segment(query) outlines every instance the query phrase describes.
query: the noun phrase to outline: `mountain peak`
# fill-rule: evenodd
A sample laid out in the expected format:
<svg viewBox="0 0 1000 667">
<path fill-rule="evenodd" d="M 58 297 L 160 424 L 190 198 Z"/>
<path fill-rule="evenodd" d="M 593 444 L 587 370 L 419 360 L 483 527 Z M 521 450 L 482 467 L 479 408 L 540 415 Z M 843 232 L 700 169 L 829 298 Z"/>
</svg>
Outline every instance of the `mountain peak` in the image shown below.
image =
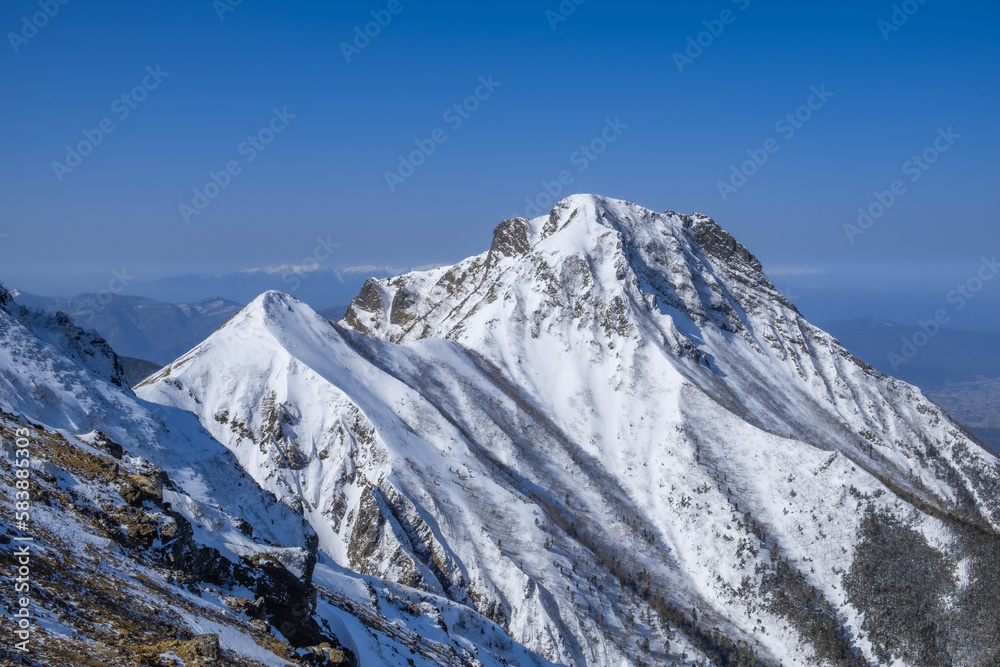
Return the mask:
<svg viewBox="0 0 1000 667">
<path fill-rule="evenodd" d="M 427 337 L 446 338 L 481 329 L 480 325 L 497 319 L 523 321 L 530 312 L 536 318 L 551 317 L 570 307 L 572 321 L 585 328 L 583 321 L 620 322 L 610 329 L 624 330 L 626 320 L 634 322 L 633 333 L 648 327 L 638 322 L 655 316 L 654 310 L 669 306 L 699 325 L 709 320 L 725 331 L 735 332 L 745 328 L 745 313 L 776 303 L 794 311 L 794 307 L 769 283 L 755 257 L 710 217 L 700 214 L 660 213 L 633 203 L 592 194 L 577 194 L 560 200 L 546 217 L 506 219 L 495 228 L 489 251 L 451 266 L 368 282 L 345 316 L 347 324 L 365 333 L 386 327 L 390 340 Z"/>
<path fill-rule="evenodd" d="M 178 368 L 215 347 L 221 339 L 223 348 L 233 345 L 239 345 L 238 341 L 250 338 L 260 340 L 262 336 L 278 342 L 283 347 L 285 340 L 313 329 L 316 321 L 327 322 L 307 305 L 287 294 L 272 289 L 261 294 L 233 315 L 204 340 L 169 364 L 165 364 L 160 373 L 151 376 L 138 386 L 162 377 L 168 377 Z"/>
<path fill-rule="evenodd" d="M 238 323 L 248 320 L 269 329 L 279 329 L 285 331 L 293 330 L 304 323 L 322 319 L 311 307 L 288 294 L 274 290 L 270 290 L 261 294 L 232 318 L 229 323 Z"/>
<path fill-rule="evenodd" d="M 248 309 L 253 308 L 260 308 L 269 312 L 277 309 L 293 310 L 296 306 L 304 304 L 290 295 L 276 290 L 269 290 L 256 297 L 247 307 Z"/>
<path fill-rule="evenodd" d="M 762 271 L 762 266 L 758 259 L 753 255 L 740 243 L 709 216 L 699 213 L 694 213 L 685 218 L 687 227 L 702 249 L 707 253 L 727 263 L 738 259 L 744 262 L 756 271 Z M 668 211 L 668 214 L 678 215 Z"/>
<path fill-rule="evenodd" d="M 221 327 L 198 346 L 176 361 L 172 366 L 182 365 L 189 358 L 203 353 L 208 349 L 219 346 L 226 349 L 250 338 L 267 345 L 277 345 L 271 350 L 290 349 L 306 349 L 332 331 L 329 321 L 314 311 L 311 307 L 292 296 L 275 290 L 271 290 L 261 294 L 245 307 L 234 315 Z"/>
<path fill-rule="evenodd" d="M 538 218 L 528 223 L 535 235 L 526 230 L 521 236 L 536 242 L 573 227 L 574 223 L 595 225 L 621 232 L 628 240 L 637 234 L 658 226 L 665 236 L 685 236 L 691 239 L 704 254 L 727 264 L 755 272 L 762 272 L 761 262 L 711 217 L 701 213 L 683 214 L 668 209 L 662 214 L 630 202 L 592 194 L 577 194 L 565 198 L 557 203 L 547 217 Z M 497 230 L 507 224 L 516 221 L 505 221 Z"/>
</svg>

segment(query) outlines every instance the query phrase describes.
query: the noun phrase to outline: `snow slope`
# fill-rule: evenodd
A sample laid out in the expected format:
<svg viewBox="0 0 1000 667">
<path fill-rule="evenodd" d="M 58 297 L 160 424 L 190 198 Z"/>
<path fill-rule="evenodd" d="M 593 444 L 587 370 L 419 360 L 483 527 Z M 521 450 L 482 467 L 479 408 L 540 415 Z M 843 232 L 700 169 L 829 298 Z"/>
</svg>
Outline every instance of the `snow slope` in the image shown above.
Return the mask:
<svg viewBox="0 0 1000 667">
<path fill-rule="evenodd" d="M 196 348 L 136 389 L 142 399 L 190 411 L 263 487 L 303 511 L 330 563 L 454 602 L 501 626 L 514 641 L 553 663 L 577 665 L 714 664 L 919 664 L 934 652 L 980 660 L 996 651 L 971 620 L 997 592 L 980 577 L 961 577 L 963 567 L 986 568 L 981 549 L 995 549 L 1000 517 L 999 464 L 915 388 L 881 374 L 850 356 L 833 338 L 806 322 L 767 280 L 755 258 L 707 216 L 655 212 L 624 202 L 581 194 L 561 201 L 548 216 L 501 222 L 488 252 L 451 266 L 367 283 L 337 326 L 289 296 L 267 292 Z M 901 623 L 868 597 L 867 556 L 891 538 L 904 540 L 944 572 L 947 590 Z"/>
<path fill-rule="evenodd" d="M 11 557 L 18 536 L 32 536 L 31 652 L 24 655 L 7 642 L 0 643 L 0 662 L 25 665 L 137 664 L 141 656 L 180 655 L 191 637 L 217 635 L 222 665 L 301 665 L 300 654 L 322 638 L 349 649 L 347 665 L 548 665 L 515 644 L 500 628 L 454 602 L 340 568 L 317 549 L 317 534 L 301 516 L 301 502 L 277 499 L 248 475 L 235 455 L 209 434 L 191 413 L 141 400 L 123 384 L 119 361 L 104 340 L 73 325 L 67 318 L 47 315 L 18 306 L 0 287 L 0 441 L 5 458 L 14 461 L 25 437 L 30 444 L 32 510 L 27 532 L 14 526 L 17 468 L 9 464 L 0 470 L 0 552 Z M 0 572 L 2 590 L 13 590 L 15 569 Z"/>
</svg>

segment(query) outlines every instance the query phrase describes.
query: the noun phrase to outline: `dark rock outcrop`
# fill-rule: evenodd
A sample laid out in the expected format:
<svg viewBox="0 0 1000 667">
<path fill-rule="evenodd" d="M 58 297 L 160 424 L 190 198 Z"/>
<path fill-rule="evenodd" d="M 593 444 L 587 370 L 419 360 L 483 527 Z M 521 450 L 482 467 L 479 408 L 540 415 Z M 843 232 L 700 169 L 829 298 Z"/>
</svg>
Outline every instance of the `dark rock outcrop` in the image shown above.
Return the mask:
<svg viewBox="0 0 1000 667">
<path fill-rule="evenodd" d="M 694 238 L 705 253 L 728 263 L 734 262 L 734 258 L 738 258 L 755 270 L 760 271 L 762 266 L 758 259 L 753 255 L 740 243 L 712 219 L 701 214 L 694 214 L 686 218 L 686 222 Z"/>
<path fill-rule="evenodd" d="M 499 257 L 514 257 L 524 255 L 530 251 L 530 244 L 528 234 L 529 228 L 526 220 L 518 218 L 503 221 L 495 228 L 487 262 L 491 267 Z"/>
</svg>

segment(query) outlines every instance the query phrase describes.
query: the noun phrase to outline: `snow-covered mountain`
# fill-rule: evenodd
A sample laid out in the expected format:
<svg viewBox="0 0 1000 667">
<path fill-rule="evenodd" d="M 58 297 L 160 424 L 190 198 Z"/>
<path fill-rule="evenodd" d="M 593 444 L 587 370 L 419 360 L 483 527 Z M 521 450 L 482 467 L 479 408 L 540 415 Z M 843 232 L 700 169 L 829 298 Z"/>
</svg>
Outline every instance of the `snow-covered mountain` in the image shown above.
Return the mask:
<svg viewBox="0 0 1000 667">
<path fill-rule="evenodd" d="M 444 626 L 479 659 L 529 660 L 514 649 L 523 645 L 541 660 L 568 665 L 883 665 L 992 664 L 1000 658 L 995 638 L 1000 628 L 1000 464 L 916 388 L 881 374 L 848 354 L 832 337 L 808 323 L 768 281 L 755 258 L 712 220 L 702 215 L 661 214 L 624 202 L 587 195 L 562 200 L 547 217 L 503 221 L 496 229 L 490 251 L 448 267 L 367 282 L 337 326 L 291 296 L 266 292 L 201 344 L 135 389 L 145 401 L 191 412 L 261 486 L 305 518 L 332 572 L 357 572 L 398 595 L 428 595 L 471 613 Z M 471 618 L 509 635 L 509 650 L 488 633 L 479 641 Z"/>
<path fill-rule="evenodd" d="M 299 501 L 275 498 L 242 468 L 236 456 L 208 433 L 191 413 L 141 400 L 126 387 L 120 363 L 105 341 L 68 321 L 20 306 L 0 287 L 0 440 L 6 465 L 0 467 L 0 551 L 6 564 L 21 563 L 0 571 L 0 603 L 8 620 L 0 646 L 1 664 L 58 666 L 219 664 L 243 666 L 321 664 L 372 665 L 549 665 L 512 642 L 500 627 L 455 602 L 345 570 L 318 549 L 317 534 L 303 518 Z M 20 620 L 27 622 L 26 636 L 18 636 Z"/>
</svg>

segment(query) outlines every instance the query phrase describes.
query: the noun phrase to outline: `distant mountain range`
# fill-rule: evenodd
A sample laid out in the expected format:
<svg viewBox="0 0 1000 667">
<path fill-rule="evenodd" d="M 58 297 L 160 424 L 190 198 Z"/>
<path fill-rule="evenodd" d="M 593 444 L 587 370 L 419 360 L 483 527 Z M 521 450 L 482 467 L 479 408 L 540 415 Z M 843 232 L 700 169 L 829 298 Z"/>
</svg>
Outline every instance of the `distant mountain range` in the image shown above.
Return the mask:
<svg viewBox="0 0 1000 667">
<path fill-rule="evenodd" d="M 10 293 L 19 304 L 49 313 L 65 312 L 77 326 L 97 331 L 119 355 L 155 363 L 160 366 L 167 364 L 199 343 L 242 308 L 243 304 L 220 298 L 203 299 L 195 303 L 165 303 L 144 297 L 103 294 L 83 294 L 71 297 L 57 298 L 41 297 L 14 290 Z"/>
<path fill-rule="evenodd" d="M 294 266 L 276 266 L 222 274 L 190 274 L 163 278 L 147 282 L 137 282 L 129 285 L 129 292 L 165 302 L 196 302 L 208 295 L 216 295 L 244 305 L 266 291 L 274 290 L 289 294 L 317 309 L 348 304 L 368 278 L 383 278 L 401 273 L 406 270 L 383 266 L 361 266 L 331 269 Z"/>
<path fill-rule="evenodd" d="M 162 365 L 144 360 L 130 357 L 120 356 L 119 359 L 122 365 L 124 378 L 129 387 L 133 387 L 150 375 L 162 368 Z"/>
<path fill-rule="evenodd" d="M 346 315 L 349 306 L 345 305 L 343 306 L 336 306 L 316 311 L 321 315 L 327 319 L 333 321 L 338 321 Z"/>
</svg>

